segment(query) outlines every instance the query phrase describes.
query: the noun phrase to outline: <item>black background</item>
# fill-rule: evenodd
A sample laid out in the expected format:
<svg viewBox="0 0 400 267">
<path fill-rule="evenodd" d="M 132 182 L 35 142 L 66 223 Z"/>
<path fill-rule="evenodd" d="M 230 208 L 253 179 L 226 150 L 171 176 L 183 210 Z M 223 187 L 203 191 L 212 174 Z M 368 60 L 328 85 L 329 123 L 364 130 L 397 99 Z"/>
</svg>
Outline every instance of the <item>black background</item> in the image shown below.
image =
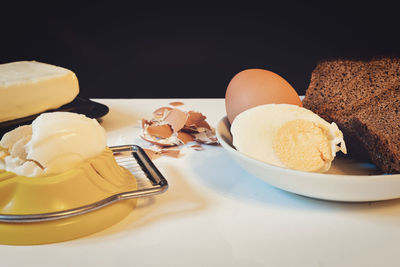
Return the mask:
<svg viewBox="0 0 400 267">
<path fill-rule="evenodd" d="M 65 3 L 55 2 L 40 8 L 37 3 L 23 4 L 19 2 L 9 6 L 2 5 L 0 41 L 0 63 L 22 60 L 36 60 L 69 68 L 78 75 L 82 96 L 108 98 L 193 97 L 224 97 L 227 84 L 236 73 L 247 68 L 263 68 L 276 72 L 289 81 L 299 94 L 304 94 L 309 82 L 311 72 L 318 61 L 336 57 L 366 58 L 385 55 L 400 56 L 399 19 L 395 7 L 374 3 L 369 6 L 365 3 L 357 6 L 341 5 L 332 3 L 321 6 L 313 4 L 264 4 L 260 6 L 227 5 L 223 7 L 205 6 L 186 7 L 129 5 L 104 3 Z"/>
</svg>

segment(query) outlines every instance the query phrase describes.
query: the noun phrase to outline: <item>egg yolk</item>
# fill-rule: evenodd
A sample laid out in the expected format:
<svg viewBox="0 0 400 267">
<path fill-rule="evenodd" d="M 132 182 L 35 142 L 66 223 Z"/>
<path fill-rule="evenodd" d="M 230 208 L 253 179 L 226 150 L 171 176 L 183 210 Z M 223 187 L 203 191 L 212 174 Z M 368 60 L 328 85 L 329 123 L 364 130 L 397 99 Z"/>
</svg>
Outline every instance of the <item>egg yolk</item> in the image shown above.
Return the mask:
<svg viewBox="0 0 400 267">
<path fill-rule="evenodd" d="M 331 162 L 334 158 L 332 154 L 331 144 L 328 139 L 327 135 L 322 128 L 313 122 L 299 119 L 287 122 L 279 128 L 273 140 L 273 149 L 277 156 L 284 165 L 292 169 L 306 171 L 324 171 L 325 169 L 329 169 Z"/>
</svg>

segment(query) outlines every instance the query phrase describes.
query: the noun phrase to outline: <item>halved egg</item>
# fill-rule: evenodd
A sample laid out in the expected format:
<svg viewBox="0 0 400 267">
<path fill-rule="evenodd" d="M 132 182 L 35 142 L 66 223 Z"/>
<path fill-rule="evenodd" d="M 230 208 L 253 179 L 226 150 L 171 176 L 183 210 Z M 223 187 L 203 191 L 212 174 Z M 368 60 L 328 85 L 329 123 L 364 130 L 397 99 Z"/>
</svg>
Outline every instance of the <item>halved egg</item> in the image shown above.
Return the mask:
<svg viewBox="0 0 400 267">
<path fill-rule="evenodd" d="M 239 114 L 233 121 L 231 127 L 231 131 L 233 138 L 233 144 L 239 152 L 258 160 L 277 166 L 298 170 L 316 172 L 324 172 L 328 170 L 337 152 L 341 151 L 346 154 L 346 148 L 342 133 L 335 123 L 329 123 L 311 111 L 296 105 L 284 104 L 268 104 L 255 107 L 247 110 Z"/>
</svg>

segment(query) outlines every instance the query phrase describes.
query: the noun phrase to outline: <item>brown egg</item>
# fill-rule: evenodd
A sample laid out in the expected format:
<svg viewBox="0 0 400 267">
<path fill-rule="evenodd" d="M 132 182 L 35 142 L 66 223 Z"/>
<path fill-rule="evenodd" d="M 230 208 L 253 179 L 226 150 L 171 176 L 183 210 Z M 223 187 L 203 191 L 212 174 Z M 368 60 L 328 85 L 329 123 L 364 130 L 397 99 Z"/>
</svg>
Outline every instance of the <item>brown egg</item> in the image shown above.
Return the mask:
<svg viewBox="0 0 400 267">
<path fill-rule="evenodd" d="M 236 74 L 230 82 L 227 88 L 225 99 L 226 109 L 228 120 L 232 123 L 233 119 L 240 113 L 255 106 L 266 104 L 292 104 L 302 106 L 302 103 L 299 96 L 291 85 L 282 77 L 270 71 L 261 69 L 247 69 Z"/>
</svg>

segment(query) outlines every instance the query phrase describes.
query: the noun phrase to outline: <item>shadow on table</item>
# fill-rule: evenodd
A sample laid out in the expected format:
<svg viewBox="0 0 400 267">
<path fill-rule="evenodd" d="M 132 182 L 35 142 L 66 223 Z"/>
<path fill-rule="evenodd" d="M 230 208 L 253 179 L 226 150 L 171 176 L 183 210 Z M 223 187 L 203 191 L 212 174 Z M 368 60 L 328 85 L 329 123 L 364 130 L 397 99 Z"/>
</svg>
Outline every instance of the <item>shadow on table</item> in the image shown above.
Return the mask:
<svg viewBox="0 0 400 267">
<path fill-rule="evenodd" d="M 187 216 L 201 211 L 207 208 L 208 204 L 206 200 L 203 198 L 188 185 L 179 169 L 177 169 L 170 165 L 164 170 L 162 164 L 157 164 L 157 166 L 169 183 L 169 189 L 160 195 L 146 198 L 138 199 L 136 208 L 124 219 L 115 225 L 103 231 L 91 236 L 91 238 L 101 237 L 102 238 L 114 238 L 117 236 L 125 235 L 129 232 L 137 231 L 140 228 L 149 226 L 162 220 L 174 219 Z M 167 161 L 165 165 L 169 164 Z"/>
<path fill-rule="evenodd" d="M 315 199 L 294 194 L 274 187 L 248 173 L 235 163 L 224 150 L 217 147 L 210 147 L 211 153 L 207 153 L 208 157 L 204 157 L 201 153 L 193 153 L 190 161 L 191 167 L 197 175 L 195 177 L 208 187 L 222 195 L 244 201 L 251 201 L 270 206 L 272 205 L 289 210 L 311 210 L 323 212 L 336 212 L 334 211 L 347 212 L 364 216 L 375 217 L 380 220 L 388 219 L 397 224 L 400 224 L 400 199 L 383 201 L 356 203 L 327 201 Z"/>
<path fill-rule="evenodd" d="M 110 132 L 124 128 L 138 125 L 138 122 L 141 118 L 135 114 L 130 113 L 126 111 L 120 110 L 110 110 L 109 114 L 102 118 L 101 123 L 101 125 L 105 128 L 107 132 Z"/>
</svg>

